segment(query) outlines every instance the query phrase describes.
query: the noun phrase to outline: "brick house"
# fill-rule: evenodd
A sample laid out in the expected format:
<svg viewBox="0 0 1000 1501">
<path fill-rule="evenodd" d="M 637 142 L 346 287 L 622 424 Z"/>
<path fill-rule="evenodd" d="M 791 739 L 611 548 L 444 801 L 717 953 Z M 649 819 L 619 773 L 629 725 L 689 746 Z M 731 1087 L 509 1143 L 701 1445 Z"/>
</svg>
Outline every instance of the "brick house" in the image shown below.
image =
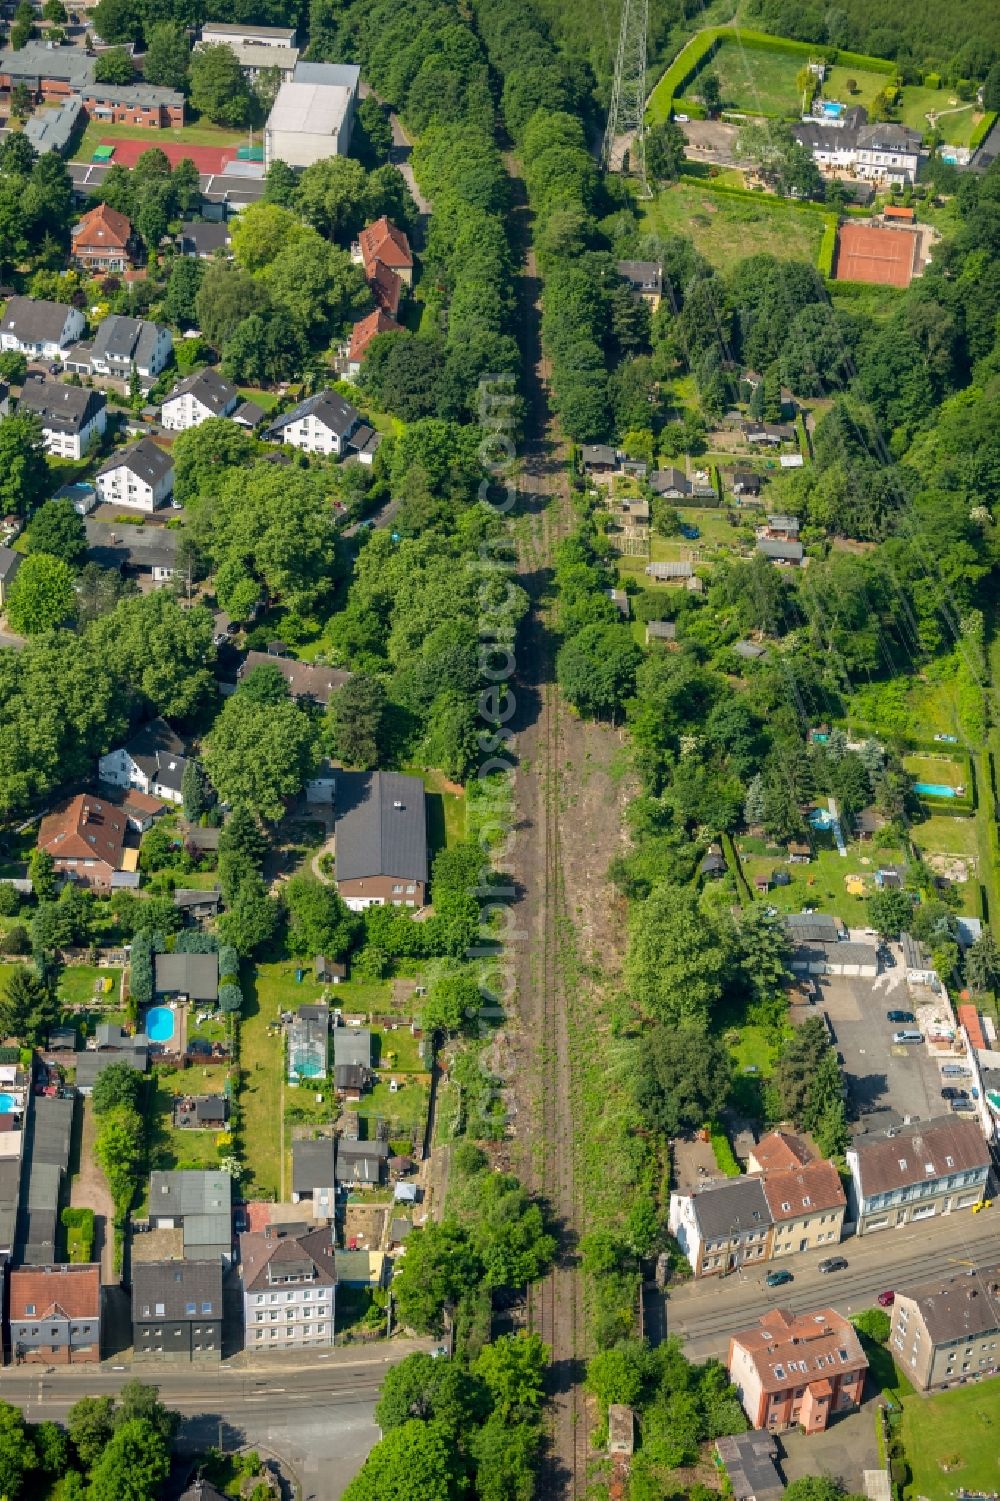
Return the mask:
<svg viewBox="0 0 1000 1501">
<path fill-rule="evenodd" d="M 113 874 L 122 868 L 122 858 L 127 819 L 123 810 L 89 793 L 81 793 L 58 804 L 41 820 L 36 843 L 38 848 L 52 855 L 56 872 L 88 887 L 105 888 L 111 886 Z"/>
<path fill-rule="evenodd" d="M 868 1363 L 852 1324 L 830 1308 L 799 1314 L 776 1308 L 762 1317 L 757 1325 L 732 1335 L 726 1367 L 753 1428 L 777 1432 L 800 1426 L 806 1433 L 825 1431 L 833 1417 L 860 1405 Z"/>
<path fill-rule="evenodd" d="M 83 90 L 83 104 L 91 120 L 105 124 L 124 124 L 153 129 L 175 128 L 184 126 L 184 96 L 180 92 L 137 82 L 120 86 L 93 83 Z"/>
<path fill-rule="evenodd" d="M 9 1319 L 11 1354 L 15 1363 L 37 1363 L 65 1365 L 99 1362 L 100 1356 L 101 1322 L 101 1270 L 98 1264 L 63 1264 L 43 1266 L 25 1266 L 11 1272 L 9 1280 Z"/>
<path fill-rule="evenodd" d="M 134 263 L 132 225 L 127 216 L 115 210 L 105 203 L 101 203 L 84 215 L 71 232 L 73 258 L 77 265 L 91 274 L 97 271 L 123 272 Z"/>
</svg>

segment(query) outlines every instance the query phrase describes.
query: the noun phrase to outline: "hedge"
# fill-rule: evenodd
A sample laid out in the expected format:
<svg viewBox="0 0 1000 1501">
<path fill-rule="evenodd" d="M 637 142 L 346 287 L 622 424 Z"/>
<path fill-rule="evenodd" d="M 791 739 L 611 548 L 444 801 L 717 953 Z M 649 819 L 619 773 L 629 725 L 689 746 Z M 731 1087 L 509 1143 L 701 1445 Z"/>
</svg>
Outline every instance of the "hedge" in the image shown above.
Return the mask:
<svg viewBox="0 0 1000 1501">
<path fill-rule="evenodd" d="M 736 1177 L 742 1175 L 742 1170 L 733 1152 L 729 1139 L 722 1127 L 714 1122 L 710 1127 L 710 1142 L 717 1166 L 726 1177 Z"/>
<path fill-rule="evenodd" d="M 832 215 L 826 222 L 817 257 L 817 268 L 825 280 L 833 278 L 834 261 L 837 244 L 838 218 Z"/>
<path fill-rule="evenodd" d="M 648 97 L 647 108 L 654 124 L 669 119 L 676 104 L 676 98 L 696 75 L 703 63 L 712 57 L 720 44 L 727 38 L 737 40 L 741 46 L 807 59 L 820 59 L 832 64 L 897 77 L 896 63 L 888 60 L 792 40 L 766 33 L 740 29 L 728 25 L 705 29 L 686 45 L 660 78 Z"/>
<path fill-rule="evenodd" d="M 971 133 L 969 145 L 971 150 L 977 149 L 983 142 L 997 120 L 998 116 L 997 112 L 987 112 Z"/>
<path fill-rule="evenodd" d="M 682 167 L 681 178 L 695 183 L 709 192 L 763 205 L 769 209 L 784 210 L 791 212 L 805 211 L 829 215 L 828 205 L 810 200 L 786 198 L 756 190 L 742 188 L 703 178 L 694 173 L 685 172 Z"/>
</svg>

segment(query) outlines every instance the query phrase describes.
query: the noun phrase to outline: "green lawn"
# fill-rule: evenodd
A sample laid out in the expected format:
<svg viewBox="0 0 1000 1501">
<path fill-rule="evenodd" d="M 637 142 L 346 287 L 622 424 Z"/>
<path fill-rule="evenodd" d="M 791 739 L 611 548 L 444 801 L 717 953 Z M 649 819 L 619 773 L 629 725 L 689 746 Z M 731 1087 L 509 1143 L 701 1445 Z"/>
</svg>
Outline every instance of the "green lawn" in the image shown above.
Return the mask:
<svg viewBox="0 0 1000 1501">
<path fill-rule="evenodd" d="M 93 120 L 87 126 L 75 154 L 75 160 L 89 162 L 102 140 L 148 140 L 149 147 L 153 148 L 166 142 L 199 146 L 226 146 L 245 143 L 245 132 L 203 122 L 172 129 L 150 130 L 134 126 L 108 124 Z"/>
<path fill-rule="evenodd" d="M 926 1397 L 914 1395 L 903 1400 L 902 1435 L 906 1457 L 913 1471 L 912 1494 L 933 1501 L 951 1501 L 958 1488 L 991 1492 L 1000 1489 L 1000 1446 L 997 1441 L 997 1424 L 1000 1396 L 995 1379 Z"/>
<path fill-rule="evenodd" d="M 762 900 L 785 912 L 797 912 L 807 905 L 841 916 L 849 926 L 864 926 L 867 922 L 866 898 L 874 892 L 874 872 L 880 865 L 904 863 L 902 851 L 874 850 L 854 844 L 849 845 L 846 858 L 839 855 L 830 835 L 813 833 L 813 840 L 816 852 L 809 864 L 789 864 L 782 854 L 751 853 L 755 842 L 744 839 L 736 839 L 743 871 L 752 890 L 755 876 L 785 869 L 791 878 L 790 885 L 773 887 Z M 862 876 L 865 881 L 865 895 L 852 895 L 848 891 L 845 879 L 850 876 Z"/>
<path fill-rule="evenodd" d="M 278 398 L 277 393 L 253 387 L 240 387 L 238 392 L 245 400 L 254 402 L 266 412 L 270 412 L 276 406 Z"/>
<path fill-rule="evenodd" d="M 968 146 L 974 129 L 982 118 L 982 113 L 974 103 L 964 104 L 946 88 L 938 90 L 908 85 L 903 90 L 900 106 L 895 113 L 901 123 L 927 135 L 932 127 L 927 114 L 937 115 L 936 125 L 947 143 L 959 146 Z"/>
<path fill-rule="evenodd" d="M 890 80 L 887 75 L 841 66 L 835 66 L 828 69 L 823 86 L 823 98 L 838 101 L 848 106 L 862 105 L 870 111 L 874 100 Z M 853 79 L 856 86 L 855 91 L 849 91 L 847 85 L 849 79 Z"/>
<path fill-rule="evenodd" d="M 360 1103 L 348 1103 L 346 1109 L 354 1111 L 367 1122 L 367 1137 L 374 1137 L 377 1121 L 382 1118 L 390 1123 L 390 1136 L 408 1135 L 415 1128 L 423 1131 L 429 1097 L 429 1076 L 421 1075 L 411 1079 L 395 1092 L 391 1092 L 387 1081 L 382 1081 L 364 1095 Z"/>
<path fill-rule="evenodd" d="M 945 815 L 933 814 L 913 826 L 911 832 L 911 840 L 922 851 L 971 857 L 977 854 L 976 826 L 974 817 L 952 817 Z"/>
<path fill-rule="evenodd" d="M 225 1069 L 209 1066 L 204 1069 L 192 1069 L 156 1078 L 147 1116 L 150 1170 L 202 1169 L 217 1168 L 221 1155 L 215 1143 L 215 1130 L 187 1130 L 174 1128 L 172 1111 L 175 1096 L 182 1093 L 213 1094 L 222 1092 L 225 1079 Z"/>
<path fill-rule="evenodd" d="M 757 48 L 735 37 L 723 39 L 712 57 L 707 60 L 684 90 L 685 96 L 694 97 L 700 94 L 700 78 L 706 73 L 714 73 L 720 79 L 723 108 L 772 115 L 783 115 L 794 111 L 800 102 L 795 81 L 803 62 L 800 56 Z"/>
<path fill-rule="evenodd" d="M 968 772 L 962 764 L 947 756 L 907 754 L 903 758 L 904 767 L 916 781 L 944 784 L 953 787 L 967 784 Z"/>
<path fill-rule="evenodd" d="M 121 988 L 121 971 L 116 969 L 99 969 L 89 965 L 73 965 L 62 968 L 56 992 L 60 1001 L 65 1006 L 83 1005 L 98 998 L 104 1006 L 118 1006 Z M 99 979 L 111 981 L 111 989 L 106 994 L 97 992 L 96 984 Z"/>
<path fill-rule="evenodd" d="M 761 1077 L 769 1077 L 773 1070 L 778 1056 L 779 1046 L 773 1036 L 757 1026 L 747 1024 L 739 1028 L 739 1040 L 729 1045 L 735 1069 L 739 1074 L 750 1068 L 755 1068 Z"/>
<path fill-rule="evenodd" d="M 763 194 L 755 201 L 726 196 L 684 181 L 665 189 L 648 202 L 637 205 L 646 229 L 660 235 L 679 234 L 690 238 L 702 254 L 719 269 L 729 271 L 739 260 L 764 251 L 780 258 L 815 262 L 824 226 L 823 215 Z"/>
</svg>

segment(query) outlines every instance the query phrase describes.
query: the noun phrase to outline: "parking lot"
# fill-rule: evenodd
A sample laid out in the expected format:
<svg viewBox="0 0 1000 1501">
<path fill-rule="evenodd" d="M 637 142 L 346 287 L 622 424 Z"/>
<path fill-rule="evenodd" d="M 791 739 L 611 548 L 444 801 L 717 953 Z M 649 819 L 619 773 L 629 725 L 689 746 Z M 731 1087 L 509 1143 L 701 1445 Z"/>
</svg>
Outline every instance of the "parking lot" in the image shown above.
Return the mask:
<svg viewBox="0 0 1000 1501">
<path fill-rule="evenodd" d="M 892 1035 L 899 1028 L 885 1018 L 889 1009 L 917 1012 L 917 1005 L 898 966 L 875 979 L 824 976 L 818 981 L 821 994 L 816 1004 L 828 1016 L 850 1094 L 849 1107 L 853 1118 L 869 1117 L 868 1128 L 880 1131 L 909 1117 L 925 1120 L 948 1112 L 940 1093 L 942 1082 L 938 1065 L 923 1045 L 892 1045 Z M 918 1029 L 924 1017 L 918 1012 Z"/>
</svg>

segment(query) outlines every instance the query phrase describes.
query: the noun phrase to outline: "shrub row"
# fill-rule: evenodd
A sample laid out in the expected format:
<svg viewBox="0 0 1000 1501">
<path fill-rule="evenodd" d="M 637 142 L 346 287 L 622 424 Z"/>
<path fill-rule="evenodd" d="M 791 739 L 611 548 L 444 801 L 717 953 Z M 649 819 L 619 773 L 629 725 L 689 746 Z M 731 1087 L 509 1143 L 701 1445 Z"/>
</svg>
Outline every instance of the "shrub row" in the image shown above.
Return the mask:
<svg viewBox="0 0 1000 1501">
<path fill-rule="evenodd" d="M 998 112 L 987 112 L 971 133 L 969 145 L 972 150 L 978 149 L 998 119 Z"/>
<path fill-rule="evenodd" d="M 837 242 L 838 218 L 830 215 L 825 225 L 817 257 L 817 267 L 821 275 L 826 279 L 832 279 Z"/>
</svg>

